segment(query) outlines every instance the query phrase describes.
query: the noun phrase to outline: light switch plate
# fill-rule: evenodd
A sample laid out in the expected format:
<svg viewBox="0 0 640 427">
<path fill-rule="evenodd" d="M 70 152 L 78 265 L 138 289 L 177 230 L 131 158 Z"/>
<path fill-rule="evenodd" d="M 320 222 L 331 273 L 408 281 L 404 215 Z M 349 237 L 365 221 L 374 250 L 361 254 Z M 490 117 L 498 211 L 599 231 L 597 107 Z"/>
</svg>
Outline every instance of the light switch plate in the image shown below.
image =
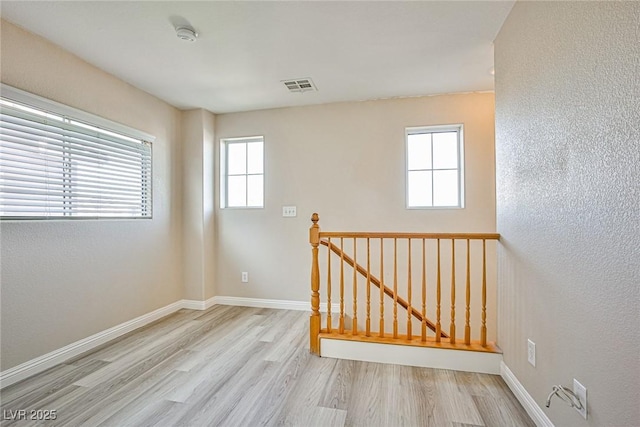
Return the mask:
<svg viewBox="0 0 640 427">
<path fill-rule="evenodd" d="M 282 216 L 285 217 L 297 217 L 296 206 L 283 206 L 282 209 Z"/>
</svg>

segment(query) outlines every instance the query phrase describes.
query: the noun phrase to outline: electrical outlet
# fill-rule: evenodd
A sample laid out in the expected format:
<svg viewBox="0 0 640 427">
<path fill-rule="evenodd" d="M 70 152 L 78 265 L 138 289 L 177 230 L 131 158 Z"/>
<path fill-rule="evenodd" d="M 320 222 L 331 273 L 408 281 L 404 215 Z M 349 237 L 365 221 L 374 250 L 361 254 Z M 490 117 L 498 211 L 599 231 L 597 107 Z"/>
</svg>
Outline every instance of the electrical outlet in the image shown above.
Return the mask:
<svg viewBox="0 0 640 427">
<path fill-rule="evenodd" d="M 248 272 L 242 272 L 241 275 L 241 281 L 244 283 L 248 283 L 249 281 L 249 276 Z"/>
<path fill-rule="evenodd" d="M 536 365 L 536 352 L 535 343 L 529 339 L 527 341 L 527 355 L 528 359 L 527 359 L 530 364 L 535 367 Z"/>
<path fill-rule="evenodd" d="M 296 217 L 297 215 L 297 211 L 296 206 L 283 206 L 282 209 L 282 216 L 285 217 Z"/>
<path fill-rule="evenodd" d="M 587 389 L 580 383 L 575 379 L 573 379 L 573 391 L 575 395 L 580 401 L 582 405 L 582 409 L 575 408 L 577 412 L 581 414 L 584 419 L 587 419 Z"/>
</svg>

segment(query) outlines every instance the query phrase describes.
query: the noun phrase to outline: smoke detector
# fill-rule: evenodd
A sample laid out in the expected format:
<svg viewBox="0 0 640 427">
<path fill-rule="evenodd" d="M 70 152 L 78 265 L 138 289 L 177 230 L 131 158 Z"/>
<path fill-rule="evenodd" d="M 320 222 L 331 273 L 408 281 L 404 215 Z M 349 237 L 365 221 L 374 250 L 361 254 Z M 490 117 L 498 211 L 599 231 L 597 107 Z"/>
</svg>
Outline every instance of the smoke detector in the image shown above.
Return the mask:
<svg viewBox="0 0 640 427">
<path fill-rule="evenodd" d="M 191 42 L 195 42 L 198 36 L 198 34 L 193 28 L 189 27 L 182 26 L 176 28 L 176 33 L 177 37 L 183 40 Z"/>
</svg>

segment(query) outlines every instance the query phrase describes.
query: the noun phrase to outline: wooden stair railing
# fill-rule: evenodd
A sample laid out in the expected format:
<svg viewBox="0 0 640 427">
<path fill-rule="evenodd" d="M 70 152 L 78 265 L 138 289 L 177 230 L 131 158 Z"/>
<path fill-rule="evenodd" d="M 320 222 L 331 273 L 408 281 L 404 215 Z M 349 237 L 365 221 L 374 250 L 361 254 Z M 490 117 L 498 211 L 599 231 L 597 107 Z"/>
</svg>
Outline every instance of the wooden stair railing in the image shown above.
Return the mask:
<svg viewBox="0 0 640 427">
<path fill-rule="evenodd" d="M 499 233 L 404 233 L 320 232 L 318 213 L 313 213 L 310 231 L 310 243 L 312 247 L 310 341 L 310 352 L 320 355 L 320 334 L 327 338 L 410 345 L 495 352 L 501 352 L 494 343 L 487 341 L 487 261 L 486 240 L 499 240 Z M 481 241 L 482 255 L 475 260 L 482 262 L 482 275 L 478 280 L 481 306 L 473 305 L 473 311 L 480 314 L 479 341 L 472 341 L 471 308 L 471 241 Z M 458 339 L 456 332 L 456 287 L 462 288 L 462 280 L 456 280 L 456 247 L 456 241 L 466 241 L 466 279 L 464 283 L 464 327 L 460 329 L 465 337 Z M 441 264 L 441 241 L 450 241 L 451 255 L 451 274 L 444 273 L 444 279 L 450 278 L 450 297 L 447 305 L 450 309 L 448 334 L 443 331 L 442 319 L 443 287 L 443 272 Z M 322 318 L 320 312 L 320 282 L 319 245 L 327 246 L 327 327 L 322 329 Z M 338 329 L 332 328 L 332 289 L 331 256 L 332 252 L 340 257 L 339 285 L 340 313 Z M 406 299 L 399 296 L 398 265 L 398 240 L 407 242 Z M 348 315 L 345 309 L 345 288 L 344 263 L 352 268 L 353 275 L 351 331 L 345 328 L 345 319 Z M 435 290 L 427 285 L 425 241 L 432 241 L 431 245 L 436 245 L 436 272 L 431 276 L 435 284 Z M 393 289 L 385 285 L 384 263 L 385 239 L 393 240 Z M 412 241 L 421 241 L 421 274 L 421 279 L 414 293 L 412 278 L 416 273 L 412 267 Z M 371 329 L 371 284 L 379 289 L 379 329 L 377 333 Z M 371 273 L 370 239 L 377 239 L 380 243 L 379 278 Z M 385 297 L 393 298 L 393 332 L 385 332 Z M 426 317 L 426 297 L 428 289 L 435 293 L 431 303 L 436 315 L 435 323 Z M 365 328 L 362 332 L 358 327 L 358 290 L 362 295 L 366 292 L 366 301 L 360 302 L 360 309 L 365 311 Z M 362 239 L 361 244 L 366 243 L 366 268 L 357 262 L 357 239 Z M 407 312 L 405 334 L 399 334 L 398 305 Z M 344 239 L 353 240 L 353 258 L 346 254 L 343 247 Z M 412 334 L 412 318 L 420 322 L 422 332 L 417 335 Z M 421 310 L 412 305 L 412 294 L 421 296 Z M 358 288 L 357 274 L 366 278 L 366 289 Z M 340 238 L 340 247 L 331 242 L 332 238 Z M 427 336 L 427 329 L 435 332 L 435 336 Z M 414 246 L 415 252 L 420 252 L 420 246 Z M 465 265 L 461 261 L 459 269 Z"/>
<path fill-rule="evenodd" d="M 419 310 L 412 306 L 410 307 L 406 300 L 396 295 L 394 291 L 385 285 L 375 276 L 371 274 L 369 269 L 366 269 L 357 263 L 336 245 L 324 239 L 320 239 L 320 244 L 327 247 L 338 256 L 352 268 L 355 266 L 357 272 L 361 275 L 367 278 L 368 281 L 379 289 L 381 289 L 384 294 L 393 299 L 402 307 L 406 310 L 410 310 L 411 315 L 419 321 L 425 321 L 428 328 L 435 333 L 436 329 L 436 325 L 427 318 L 423 318 L 422 314 Z M 441 332 L 441 338 L 449 338 L 449 335 L 442 331 Z"/>
</svg>

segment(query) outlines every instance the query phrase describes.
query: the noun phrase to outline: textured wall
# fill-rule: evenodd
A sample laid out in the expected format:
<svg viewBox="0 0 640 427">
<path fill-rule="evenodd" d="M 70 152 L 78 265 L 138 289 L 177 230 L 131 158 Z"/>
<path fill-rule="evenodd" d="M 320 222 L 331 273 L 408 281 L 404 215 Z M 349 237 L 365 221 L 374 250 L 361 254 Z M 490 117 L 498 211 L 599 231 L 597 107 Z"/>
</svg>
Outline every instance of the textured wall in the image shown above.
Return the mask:
<svg viewBox="0 0 640 427">
<path fill-rule="evenodd" d="M 495 227 L 494 146 L 494 95 L 485 93 L 384 100 L 269 110 L 215 116 L 217 138 L 257 135 L 265 136 L 265 209 L 218 209 L 216 213 L 217 293 L 221 295 L 298 300 L 308 301 L 310 293 L 309 276 L 311 250 L 308 241 L 311 212 L 319 211 L 321 227 L 328 231 L 408 231 L 493 232 Z M 466 172 L 466 209 L 406 210 L 405 202 L 405 127 L 464 123 Z M 281 207 L 288 204 L 297 205 L 298 218 L 282 218 Z M 240 282 L 240 271 L 250 272 L 250 281 L 247 285 Z"/>
<path fill-rule="evenodd" d="M 640 94 L 640 3 L 517 2 L 495 42 L 496 102 L 497 225 L 503 239 L 499 259 L 499 343 L 504 351 L 505 362 L 557 426 L 639 426 L 640 422 Z M 571 385 L 574 377 L 587 387 L 590 413 L 588 422 L 557 399 L 548 410 L 543 404 L 553 384 Z M 526 338 L 531 338 L 537 344 L 537 367 L 526 364 Z"/>
<path fill-rule="evenodd" d="M 176 109 L 96 68 L 52 44 L 2 20 L 1 37 L 1 82 L 141 130 L 157 137 L 153 147 L 154 193 L 153 220 L 53 221 L 5 222 L 0 225 L 1 295 L 1 370 L 6 369 L 176 301 L 182 298 L 180 172 L 179 154 L 180 114 Z"/>
</svg>

